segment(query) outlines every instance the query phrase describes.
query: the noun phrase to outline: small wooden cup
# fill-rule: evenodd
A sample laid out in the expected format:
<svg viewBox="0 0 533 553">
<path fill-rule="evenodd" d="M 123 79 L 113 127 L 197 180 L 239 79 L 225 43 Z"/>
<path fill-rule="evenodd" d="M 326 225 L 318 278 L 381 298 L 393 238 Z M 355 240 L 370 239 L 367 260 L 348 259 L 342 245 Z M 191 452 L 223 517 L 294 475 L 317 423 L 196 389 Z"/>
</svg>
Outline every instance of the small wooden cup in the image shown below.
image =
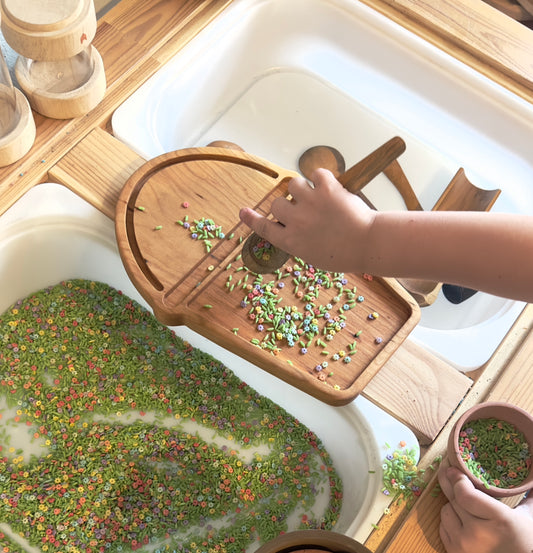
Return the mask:
<svg viewBox="0 0 533 553">
<path fill-rule="evenodd" d="M 494 486 L 487 486 L 469 470 L 462 458 L 459 449 L 459 433 L 466 423 L 480 419 L 496 419 L 512 424 L 519 432 L 523 433 L 532 453 L 533 453 L 533 417 L 526 411 L 516 406 L 501 402 L 487 402 L 476 405 L 465 412 L 455 424 L 449 436 L 447 450 L 448 459 L 451 465 L 459 469 L 469 478 L 476 488 L 495 498 L 511 497 L 522 494 L 533 488 L 533 465 L 530 469 L 528 475 L 519 486 L 511 488 L 502 488 Z"/>
<path fill-rule="evenodd" d="M 66 60 L 56 61 L 35 61 L 19 57 L 15 65 L 15 74 L 20 85 L 34 110 L 47 117 L 58 119 L 68 119 L 84 115 L 94 108 L 104 97 L 106 90 L 106 83 L 105 72 L 102 59 L 97 49 L 90 45 L 86 51 Z M 82 57 L 87 58 L 87 74 L 78 86 L 74 79 L 72 89 L 60 83 L 63 77 L 63 71 L 67 72 L 69 68 L 67 64 L 73 64 L 77 63 L 76 59 Z M 39 70 L 32 70 L 32 65 L 38 66 Z"/>
<path fill-rule="evenodd" d="M 279 536 L 261 546 L 255 553 L 313 553 L 317 552 L 328 553 L 372 553 L 364 545 L 345 535 L 334 532 L 322 530 L 302 530 L 287 533 Z"/>
</svg>

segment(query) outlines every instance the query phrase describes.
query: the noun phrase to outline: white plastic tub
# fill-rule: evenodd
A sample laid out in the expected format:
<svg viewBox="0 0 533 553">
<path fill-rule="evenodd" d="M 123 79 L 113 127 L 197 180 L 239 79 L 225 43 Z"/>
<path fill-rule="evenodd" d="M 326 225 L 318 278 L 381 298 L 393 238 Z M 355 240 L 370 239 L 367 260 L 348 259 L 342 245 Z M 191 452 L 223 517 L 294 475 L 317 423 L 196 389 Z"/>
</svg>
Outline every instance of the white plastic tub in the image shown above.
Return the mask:
<svg viewBox="0 0 533 553">
<path fill-rule="evenodd" d="M 117 249 L 112 221 L 64 187 L 54 184 L 42 184 L 32 189 L 0 218 L 0 313 L 18 300 L 38 290 L 66 279 L 79 278 L 102 281 L 122 291 L 146 307 L 146 303 L 132 285 L 122 265 Z M 274 400 L 316 433 L 325 445 L 344 484 L 344 504 L 336 530 L 364 541 L 372 529 L 372 524 L 378 521 L 388 500 L 382 493 L 382 462 L 390 447 L 396 450 L 400 441 L 405 441 L 409 447 L 417 447 L 416 439 L 410 430 L 362 397 L 341 408 L 328 406 L 290 386 L 184 327 L 175 327 L 176 333 L 194 345 L 225 363 L 234 373 L 258 391 Z M 10 436 L 17 447 L 25 447 L 23 436 Z M 4 402 L 0 396 L 0 413 Z"/>
<path fill-rule="evenodd" d="M 503 189 L 494 211 L 533 213 L 531 137 L 533 132 L 533 107 L 356 0 L 235 0 L 221 15 L 133 95 L 113 115 L 114 134 L 147 159 L 181 147 L 205 146 L 212 140 L 231 140 L 246 150 L 294 171 L 299 157 L 310 145 L 329 144 L 344 153 L 348 167 L 397 133 L 407 141 L 407 151 L 399 159 L 424 208 L 430 210 L 457 170 L 464 166 L 468 178 L 479 187 Z M 421 322 L 412 334 L 413 339 L 463 371 L 477 368 L 487 361 L 524 307 L 521 303 L 479 293 L 457 307 L 441 296 L 432 306 L 423 309 Z M 381 175 L 364 190 L 378 209 L 405 209 L 394 187 Z"/>
</svg>

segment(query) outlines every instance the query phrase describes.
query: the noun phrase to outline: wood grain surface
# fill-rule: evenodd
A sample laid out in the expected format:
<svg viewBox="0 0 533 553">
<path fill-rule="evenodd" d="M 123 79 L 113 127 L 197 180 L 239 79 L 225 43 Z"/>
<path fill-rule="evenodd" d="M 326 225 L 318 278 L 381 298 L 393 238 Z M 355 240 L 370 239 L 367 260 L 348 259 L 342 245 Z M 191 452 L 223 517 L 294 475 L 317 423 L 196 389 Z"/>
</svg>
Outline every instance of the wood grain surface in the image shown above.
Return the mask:
<svg viewBox="0 0 533 553">
<path fill-rule="evenodd" d="M 33 148 L 19 163 L 0 169 L 0 213 L 4 212 L 30 188 L 51 178 L 51 172 L 109 216 L 119 191 L 114 187 L 136 169 L 139 158 L 130 152 L 125 158 L 125 168 L 113 165 L 122 160 L 121 148 L 108 133 L 113 111 L 227 6 L 232 0 L 122 0 L 99 21 L 94 43 L 103 57 L 108 85 L 105 99 L 87 116 L 66 121 L 56 121 L 36 115 L 37 137 Z M 371 8 L 380 12 L 410 31 L 528 101 L 533 102 L 533 35 L 530 30 L 479 0 L 361 0 Z M 523 343 L 525 349 L 533 347 L 532 329 L 533 311 L 529 308 L 513 328 L 488 364 L 481 369 L 468 394 L 463 398 L 463 382 L 456 393 L 452 384 L 447 390 L 450 395 L 448 407 L 455 402 L 458 411 L 489 396 L 525 403 L 532 395 L 533 383 L 526 352 L 515 360 L 516 348 Z M 432 402 L 426 395 L 428 389 L 420 386 L 410 394 L 400 393 L 394 399 L 394 383 L 405 377 L 388 361 L 373 381 L 372 401 L 389 405 L 390 412 L 409 421 L 410 425 L 430 433 L 431 446 L 421 458 L 421 467 L 427 466 L 441 449 L 448 427 L 456 415 L 454 407 L 448 414 L 440 406 L 441 397 Z M 385 517 L 366 544 L 373 551 L 411 553 L 442 552 L 437 533 L 440 507 L 444 502 L 442 496 L 435 498 L 423 495 L 410 512 Z M 456 369 L 427 361 L 427 374 L 417 361 L 420 378 L 441 381 L 431 387 L 436 390 L 446 390 L 446 380 Z M 405 359 L 404 373 L 409 371 L 412 357 L 404 348 L 410 343 L 405 341 L 394 356 L 396 364 Z M 98 156 L 76 158 L 94 143 L 101 144 Z M 103 167 L 97 166 L 98 160 L 114 168 L 106 175 Z M 114 147 L 107 153 L 106 142 L 100 142 L 104 134 Z"/>
<path fill-rule="evenodd" d="M 327 403 L 341 405 L 353 400 L 396 350 L 418 322 L 420 314 L 417 304 L 395 281 L 360 275 L 345 275 L 345 282 L 329 280 L 329 275 L 318 278 L 318 271 L 297 260 L 290 260 L 277 276 L 264 277 L 248 271 L 241 258 L 242 244 L 251 232 L 239 219 L 239 209 L 246 204 L 268 217 L 273 198 L 287 195 L 287 183 L 295 174 L 260 158 L 241 151 L 208 147 L 181 150 L 159 156 L 145 163 L 128 179 L 118 199 L 115 217 L 117 241 L 126 271 L 159 320 L 168 325 L 186 325 L 226 348 Z M 261 309 L 251 301 L 257 290 L 276 293 L 277 311 L 286 308 L 312 320 L 324 333 L 305 331 L 294 345 L 276 330 L 274 320 L 255 321 L 255 312 Z M 296 265 L 307 280 L 314 280 L 310 289 L 302 283 L 302 298 L 296 298 L 292 270 Z M 204 224 L 223 229 L 225 236 L 220 240 L 211 228 L 208 248 L 205 240 L 195 239 Z M 327 319 L 319 308 L 323 308 L 342 330 L 329 333 L 334 339 L 326 344 Z M 259 327 L 272 335 L 267 348 Z M 194 227 L 194 235 L 183 226 L 185 222 Z M 328 369 L 316 370 L 324 361 L 328 361 Z M 345 351 L 335 363 L 334 353 Z M 298 326 L 306 328 L 299 319 Z"/>
</svg>

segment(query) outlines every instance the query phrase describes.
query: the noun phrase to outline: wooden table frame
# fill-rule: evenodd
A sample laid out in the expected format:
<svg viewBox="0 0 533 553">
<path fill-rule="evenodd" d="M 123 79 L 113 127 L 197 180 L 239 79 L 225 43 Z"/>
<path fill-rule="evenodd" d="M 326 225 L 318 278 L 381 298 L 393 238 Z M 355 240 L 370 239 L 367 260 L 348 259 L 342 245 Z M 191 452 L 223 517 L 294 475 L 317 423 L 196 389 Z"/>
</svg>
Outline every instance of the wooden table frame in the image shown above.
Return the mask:
<svg viewBox="0 0 533 553">
<path fill-rule="evenodd" d="M 86 116 L 66 121 L 51 120 L 36 114 L 37 134 L 34 146 L 20 162 L 0 169 L 0 215 L 33 186 L 49 181 L 59 182 L 70 188 L 110 217 L 114 216 L 115 203 L 123 183 L 144 161 L 112 136 L 109 123 L 114 110 L 185 45 L 206 25 L 230 4 L 232 0 L 123 0 L 100 18 L 94 43 L 104 61 L 108 86 L 104 100 Z M 365 389 L 365 395 L 413 428 L 425 448 L 420 467 L 428 467 L 435 457 L 443 452 L 449 429 L 460 413 L 474 403 L 489 399 L 509 401 L 533 412 L 533 373 L 528 364 L 533 348 L 530 332 L 533 325 L 533 308 L 528 306 L 487 364 L 470 377 L 461 374 L 408 340 Z M 529 102 L 533 103 L 533 31 L 504 15 L 480 0 L 353 0 L 360 1 L 450 54 Z M 377 530 L 368 539 L 367 546 L 378 553 L 428 553 L 445 551 L 438 537 L 439 510 L 446 500 L 442 495 L 436 498 L 430 494 L 436 476 L 427 471 L 432 478 L 427 489 L 410 512 L 401 507 L 382 519 Z M 439 399 L 429 410 L 424 410 L 428 395 Z M 397 394 L 398 377 L 405 383 L 405 394 Z M 420 388 L 418 372 L 424 375 L 425 388 Z"/>
</svg>

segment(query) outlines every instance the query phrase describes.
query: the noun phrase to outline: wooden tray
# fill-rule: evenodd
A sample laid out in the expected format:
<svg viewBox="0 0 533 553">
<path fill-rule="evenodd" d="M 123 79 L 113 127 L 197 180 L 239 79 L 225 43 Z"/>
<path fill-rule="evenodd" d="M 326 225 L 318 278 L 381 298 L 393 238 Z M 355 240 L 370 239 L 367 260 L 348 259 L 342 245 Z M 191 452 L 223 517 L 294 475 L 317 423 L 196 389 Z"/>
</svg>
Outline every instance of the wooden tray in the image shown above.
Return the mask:
<svg viewBox="0 0 533 553">
<path fill-rule="evenodd" d="M 395 280 L 373 278 L 367 275 L 329 275 L 292 258 L 278 275 L 255 275 L 244 268 L 240 255 L 243 241 L 251 231 L 239 221 L 238 213 L 241 206 L 250 205 L 267 216 L 273 198 L 287 194 L 287 183 L 295 174 L 258 157 L 240 151 L 209 147 L 181 150 L 160 156 L 147 162 L 128 179 L 120 195 L 116 210 L 116 234 L 121 257 L 128 274 L 159 320 L 168 325 L 185 325 L 276 376 L 329 404 L 342 405 L 352 401 L 403 341 L 420 319 L 419 306 Z M 278 332 L 282 324 L 277 318 L 278 313 L 285 316 L 287 333 Z M 212 224 L 211 237 L 204 238 L 205 227 Z M 272 297 L 278 302 L 274 309 Z M 198 221 L 204 226 L 198 231 Z M 193 239 L 193 229 L 199 236 Z"/>
</svg>

